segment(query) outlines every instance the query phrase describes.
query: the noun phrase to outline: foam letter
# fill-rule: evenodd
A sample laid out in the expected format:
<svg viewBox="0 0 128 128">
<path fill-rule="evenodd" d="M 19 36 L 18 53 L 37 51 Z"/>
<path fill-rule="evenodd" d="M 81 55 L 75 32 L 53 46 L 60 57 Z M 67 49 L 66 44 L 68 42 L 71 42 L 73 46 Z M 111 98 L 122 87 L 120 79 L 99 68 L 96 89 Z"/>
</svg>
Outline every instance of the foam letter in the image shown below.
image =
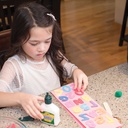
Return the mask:
<svg viewBox="0 0 128 128">
<path fill-rule="evenodd" d="M 88 102 L 92 99 L 88 96 L 86 95 L 82 95 L 84 96 L 81 96 L 83 100 L 88 101 Z"/>
<path fill-rule="evenodd" d="M 70 86 L 62 86 L 62 90 L 65 92 L 69 92 L 73 89 L 71 89 Z"/>
<path fill-rule="evenodd" d="M 96 126 L 96 125 L 92 120 L 88 120 L 88 121 L 84 123 L 90 128 L 95 128 Z"/>
<path fill-rule="evenodd" d="M 62 101 L 67 101 L 68 99 L 68 97 L 64 96 L 59 96 L 59 99 Z"/>
<path fill-rule="evenodd" d="M 65 104 L 66 107 L 69 108 L 76 106 L 75 105 L 75 103 L 71 101 L 67 101 Z"/>
<path fill-rule="evenodd" d="M 87 104 L 83 104 L 79 106 L 85 111 L 89 110 L 90 109 L 88 105 Z"/>
<path fill-rule="evenodd" d="M 96 112 L 94 111 L 96 110 L 93 110 L 85 114 L 88 116 L 92 118 L 94 118 L 98 116 Z"/>
<path fill-rule="evenodd" d="M 85 115 L 87 114 L 81 114 L 78 116 L 82 118 L 81 122 L 82 121 L 85 121 L 90 119 Z"/>
<path fill-rule="evenodd" d="M 75 94 L 80 96 L 84 94 L 84 92 L 80 91 L 79 91 L 76 89 L 74 89 Z"/>
<path fill-rule="evenodd" d="M 60 89 L 56 89 L 58 90 L 54 90 L 54 93 L 58 96 L 62 95 L 63 91 Z"/>
<path fill-rule="evenodd" d="M 84 103 L 79 97 L 77 100 L 73 100 L 73 101 L 76 105 L 83 104 Z"/>
<path fill-rule="evenodd" d="M 90 107 L 94 108 L 92 107 L 98 107 L 98 105 L 92 101 L 89 102 L 93 105 Z"/>
<path fill-rule="evenodd" d="M 78 106 L 73 107 L 72 109 L 74 113 L 78 113 L 82 112 L 82 109 Z"/>
<path fill-rule="evenodd" d="M 114 121 L 112 118 L 107 115 L 105 116 L 108 120 L 108 123 L 113 123 Z"/>
<path fill-rule="evenodd" d="M 76 84 L 72 83 L 69 85 L 72 89 L 73 90 L 75 85 Z"/>
<path fill-rule="evenodd" d="M 70 99 L 71 99 L 75 98 L 75 94 L 72 92 L 68 93 L 65 95 Z"/>
</svg>

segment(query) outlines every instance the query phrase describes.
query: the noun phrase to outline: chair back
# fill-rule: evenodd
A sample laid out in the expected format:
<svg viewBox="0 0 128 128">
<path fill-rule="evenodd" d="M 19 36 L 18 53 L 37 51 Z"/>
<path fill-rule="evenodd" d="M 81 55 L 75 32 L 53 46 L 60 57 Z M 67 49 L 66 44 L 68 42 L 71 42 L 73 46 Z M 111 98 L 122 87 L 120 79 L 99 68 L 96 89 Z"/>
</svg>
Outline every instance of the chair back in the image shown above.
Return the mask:
<svg viewBox="0 0 128 128">
<path fill-rule="evenodd" d="M 13 15 L 15 11 L 16 7 L 23 3 L 28 2 L 39 2 L 39 0 L 0 0 L 0 69 L 2 68 L 5 58 L 5 54 L 8 50 L 10 47 L 10 40 L 11 28 L 13 21 Z"/>
<path fill-rule="evenodd" d="M 2 67 L 5 59 L 5 54 L 8 50 L 10 46 L 10 32 L 11 32 L 9 28 L 8 30 L 0 31 L 0 71 Z"/>
<path fill-rule="evenodd" d="M 9 30 L 0 31 L 0 51 L 4 51 L 3 50 L 9 49 L 10 45 L 10 37 L 11 29 L 7 29 Z"/>
<path fill-rule="evenodd" d="M 0 31 L 8 29 L 10 29 L 13 21 L 13 15 L 16 7 L 21 4 L 27 2 L 35 2 L 33 1 L 38 2 L 40 1 L 38 0 L 0 0 Z"/>
</svg>

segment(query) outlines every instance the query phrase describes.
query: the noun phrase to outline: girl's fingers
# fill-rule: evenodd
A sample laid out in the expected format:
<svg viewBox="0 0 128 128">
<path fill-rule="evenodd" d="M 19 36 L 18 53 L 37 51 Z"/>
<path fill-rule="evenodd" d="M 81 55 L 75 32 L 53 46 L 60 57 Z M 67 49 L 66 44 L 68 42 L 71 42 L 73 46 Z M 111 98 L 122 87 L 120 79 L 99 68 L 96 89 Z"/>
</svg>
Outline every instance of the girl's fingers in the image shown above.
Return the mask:
<svg viewBox="0 0 128 128">
<path fill-rule="evenodd" d="M 78 91 L 80 91 L 83 87 L 83 77 L 79 77 L 78 82 L 77 80 Z"/>
<path fill-rule="evenodd" d="M 88 80 L 87 79 L 83 79 L 82 82 L 82 89 L 83 91 L 87 88 L 88 84 Z"/>
<path fill-rule="evenodd" d="M 27 108 L 25 108 L 26 113 L 32 117 L 32 118 L 36 119 L 37 118 L 36 115 L 33 110 L 29 105 Z"/>
<path fill-rule="evenodd" d="M 88 80 L 85 80 L 87 79 L 80 77 L 82 78 L 76 79 L 78 78 L 74 79 L 75 88 L 74 89 L 78 88 L 77 89 L 78 91 L 82 90 L 83 92 L 85 90 L 88 84 Z"/>
<path fill-rule="evenodd" d="M 77 87 L 77 80 L 78 79 L 74 78 L 74 85 L 75 85 L 74 89 L 78 88 Z"/>
<path fill-rule="evenodd" d="M 41 107 L 38 102 L 33 103 L 35 102 L 33 102 L 30 104 L 25 108 L 24 108 L 27 113 L 28 114 L 32 117 L 36 119 L 43 119 L 43 115 L 41 113 Z"/>
<path fill-rule="evenodd" d="M 40 105 L 37 101 L 34 101 L 33 104 L 32 108 L 34 112 L 35 113 L 37 118 L 39 119 L 43 119 L 43 114 L 42 116 L 41 111 L 43 111 Z"/>
<path fill-rule="evenodd" d="M 37 100 L 40 101 L 42 101 L 43 103 L 44 99 L 44 98 L 40 96 L 37 96 Z"/>
<path fill-rule="evenodd" d="M 81 89 L 83 92 L 87 87 L 87 86 L 83 81 L 82 84 L 83 82 Z"/>
<path fill-rule="evenodd" d="M 80 81 L 81 81 L 80 78 L 78 80 L 77 76 L 74 80 L 75 88 L 73 88 L 78 90 L 79 92 L 81 88 Z"/>
<path fill-rule="evenodd" d="M 39 96 L 37 96 L 37 101 L 34 101 L 34 105 L 36 106 L 39 111 L 43 111 L 40 104 L 42 104 L 44 102 L 44 98 Z M 39 103 L 37 102 L 38 100 L 39 102 Z M 41 101 L 42 102 L 40 102 L 40 101 Z"/>
</svg>

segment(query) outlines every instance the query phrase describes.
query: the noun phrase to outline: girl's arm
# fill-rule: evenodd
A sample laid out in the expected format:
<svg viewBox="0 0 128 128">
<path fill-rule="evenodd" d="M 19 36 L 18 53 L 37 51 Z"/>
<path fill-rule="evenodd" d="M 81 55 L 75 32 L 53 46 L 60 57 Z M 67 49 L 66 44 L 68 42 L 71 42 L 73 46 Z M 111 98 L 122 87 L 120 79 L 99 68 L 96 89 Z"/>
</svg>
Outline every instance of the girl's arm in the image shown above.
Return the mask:
<svg viewBox="0 0 128 128">
<path fill-rule="evenodd" d="M 39 119 L 43 119 L 43 115 L 39 112 L 43 111 L 39 103 L 40 100 L 42 102 L 43 101 L 43 97 L 39 96 L 36 96 L 29 94 L 18 92 L 11 93 L 9 92 L 0 92 L 0 107 L 5 107 L 14 106 L 21 105 L 23 107 L 27 114 L 34 118 Z"/>
<path fill-rule="evenodd" d="M 62 65 L 66 70 L 69 78 L 72 77 L 74 81 L 75 86 L 75 90 L 77 87 L 78 91 L 82 90 L 83 92 L 85 90 L 88 84 L 88 78 L 85 73 L 74 64 L 70 63 L 67 59 L 64 58 L 61 63 Z"/>
<path fill-rule="evenodd" d="M 3 67 L 0 73 L 0 107 L 6 107 L 20 105 L 23 107 L 27 114 L 34 118 L 41 119 L 43 118 L 42 114 L 40 113 L 41 109 L 39 102 L 39 101 L 43 101 L 43 98 L 42 97 L 33 95 L 20 92 L 13 92 L 13 87 L 12 89 L 13 85 L 12 82 L 16 76 L 16 72 L 14 67 L 12 63 L 8 62 L 6 62 L 3 66 Z M 21 83 L 20 81 L 19 83 Z M 18 86 L 20 86 L 19 84 Z"/>
<path fill-rule="evenodd" d="M 14 106 L 18 105 L 18 93 L 2 92 L 0 92 L 0 107 L 3 107 Z"/>
<path fill-rule="evenodd" d="M 79 92 L 80 90 L 83 91 L 87 88 L 88 84 L 88 78 L 84 72 L 80 69 L 75 69 L 73 72 L 73 79 L 75 84 L 75 88 L 77 88 Z"/>
</svg>

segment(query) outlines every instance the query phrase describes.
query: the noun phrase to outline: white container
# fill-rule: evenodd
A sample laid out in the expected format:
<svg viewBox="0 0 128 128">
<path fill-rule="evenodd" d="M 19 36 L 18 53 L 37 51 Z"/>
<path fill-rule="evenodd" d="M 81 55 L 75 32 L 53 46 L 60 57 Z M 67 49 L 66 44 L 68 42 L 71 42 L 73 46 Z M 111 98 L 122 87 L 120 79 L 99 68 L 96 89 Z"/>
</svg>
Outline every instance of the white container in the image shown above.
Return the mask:
<svg viewBox="0 0 128 128">
<path fill-rule="evenodd" d="M 45 118 L 40 121 L 43 122 L 49 125 L 52 125 L 57 126 L 59 124 L 60 120 L 60 109 L 59 109 L 57 105 L 56 107 L 56 105 L 52 103 L 52 97 L 47 93 L 45 97 L 45 102 L 41 104 L 41 106 L 43 110 L 43 112 L 41 112 L 43 115 L 44 117 Z"/>
</svg>

